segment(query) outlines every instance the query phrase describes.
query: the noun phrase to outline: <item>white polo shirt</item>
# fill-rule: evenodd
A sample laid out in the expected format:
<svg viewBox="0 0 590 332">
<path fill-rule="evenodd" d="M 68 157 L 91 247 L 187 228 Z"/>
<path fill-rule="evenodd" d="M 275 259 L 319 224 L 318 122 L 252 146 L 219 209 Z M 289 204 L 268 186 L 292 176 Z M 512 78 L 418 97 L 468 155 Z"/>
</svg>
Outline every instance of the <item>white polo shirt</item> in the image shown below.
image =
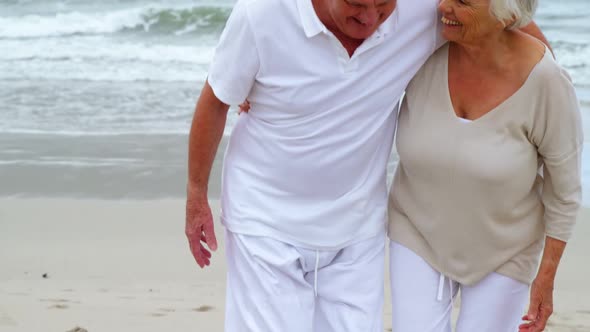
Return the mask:
<svg viewBox="0 0 590 332">
<path fill-rule="evenodd" d="M 260 236 L 266 236 L 301 247 L 316 249 L 337 249 L 385 232 L 387 204 L 386 167 L 396 126 L 398 101 L 409 81 L 440 43 L 437 8 L 438 0 L 398 0 L 396 9 L 377 31 L 358 48 L 352 57 L 317 17 L 310 0 L 240 0 L 235 6 L 223 32 L 210 69 L 208 81 L 217 97 L 226 104 L 237 104 L 249 99 L 251 106 L 249 113 L 241 115 L 232 132 L 226 152 L 222 181 L 222 222 L 232 232 Z"/>
</svg>

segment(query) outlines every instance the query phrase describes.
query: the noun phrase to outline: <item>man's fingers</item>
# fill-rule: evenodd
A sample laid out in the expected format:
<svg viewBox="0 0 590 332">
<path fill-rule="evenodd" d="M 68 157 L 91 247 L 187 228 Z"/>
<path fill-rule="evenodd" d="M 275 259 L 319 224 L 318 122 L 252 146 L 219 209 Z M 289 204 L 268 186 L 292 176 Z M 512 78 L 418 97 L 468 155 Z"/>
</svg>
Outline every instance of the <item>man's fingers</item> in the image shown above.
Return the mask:
<svg viewBox="0 0 590 332">
<path fill-rule="evenodd" d="M 201 250 L 202 246 L 199 241 L 194 241 L 190 239 L 189 240 L 191 252 L 196 261 L 199 266 L 199 267 L 203 268 L 206 264 L 206 258 L 202 252 Z"/>
<path fill-rule="evenodd" d="M 202 233 L 202 227 L 198 227 L 196 228 L 189 229 L 188 227 L 186 233 L 190 248 L 192 254 L 200 268 L 202 268 L 207 265 L 209 265 L 209 261 L 210 255 L 209 257 L 203 252 L 204 248 L 201 242 L 205 239 Z"/>
<path fill-rule="evenodd" d="M 210 264 L 211 253 L 206 249 L 202 243 L 200 243 L 199 246 L 199 248 L 201 255 L 202 260 L 204 264 L 204 266 L 209 266 Z"/>
<path fill-rule="evenodd" d="M 203 268 L 210 265 L 210 259 L 213 255 L 204 247 L 203 243 L 207 243 L 207 238 L 206 233 L 204 227 L 199 227 L 199 233 L 195 233 L 195 229 L 187 229 L 186 235 L 188 239 L 191 252 L 196 261 L 200 268 Z M 214 234 L 213 236 L 213 241 L 215 241 Z"/>
<path fill-rule="evenodd" d="M 210 259 L 212 256 L 211 252 L 206 249 L 203 247 L 201 247 L 201 251 L 204 257 L 208 259 Z"/>
<path fill-rule="evenodd" d="M 210 265 L 211 254 L 204 245 L 206 242 L 210 249 L 215 250 L 217 245 L 213 228 L 213 222 L 209 206 L 205 198 L 201 197 L 191 197 L 191 192 L 190 187 L 187 187 L 186 220 L 185 233 L 189 242 L 191 252 L 199 267 L 203 268 Z"/>
<path fill-rule="evenodd" d="M 214 232 L 214 228 L 212 219 L 209 219 L 203 226 L 203 232 L 205 237 L 205 241 L 207 244 L 210 250 L 215 251 L 217 250 L 217 242 L 216 237 Z"/>
</svg>

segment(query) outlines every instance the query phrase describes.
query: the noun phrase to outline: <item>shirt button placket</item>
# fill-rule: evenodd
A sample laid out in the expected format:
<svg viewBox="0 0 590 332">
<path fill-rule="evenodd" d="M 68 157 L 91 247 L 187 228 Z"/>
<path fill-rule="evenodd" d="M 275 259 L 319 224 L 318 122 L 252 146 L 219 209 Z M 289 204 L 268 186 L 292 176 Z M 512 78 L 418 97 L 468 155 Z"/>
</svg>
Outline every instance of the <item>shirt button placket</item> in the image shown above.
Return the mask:
<svg viewBox="0 0 590 332">
<path fill-rule="evenodd" d="M 358 68 L 358 57 L 354 57 L 347 62 L 347 66 L 345 71 L 346 73 L 350 73 L 355 72 Z"/>
</svg>

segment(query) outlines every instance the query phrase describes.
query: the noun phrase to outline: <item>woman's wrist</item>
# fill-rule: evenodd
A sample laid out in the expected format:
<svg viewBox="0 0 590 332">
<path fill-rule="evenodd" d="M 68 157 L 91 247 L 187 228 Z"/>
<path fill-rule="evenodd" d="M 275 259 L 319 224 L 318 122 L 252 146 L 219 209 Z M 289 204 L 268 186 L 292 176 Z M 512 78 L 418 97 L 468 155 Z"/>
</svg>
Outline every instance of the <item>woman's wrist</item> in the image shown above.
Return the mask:
<svg viewBox="0 0 590 332">
<path fill-rule="evenodd" d="M 554 270 L 542 270 L 540 269 L 533 283 L 540 284 L 544 285 L 544 287 L 549 287 L 553 288 L 556 274 L 556 269 Z"/>
<path fill-rule="evenodd" d="M 536 279 L 537 282 L 541 282 L 546 285 L 553 285 L 560 260 L 566 245 L 566 243 L 560 240 L 547 236 L 545 240 L 545 247 L 543 253 L 542 260 L 538 272 Z"/>
</svg>

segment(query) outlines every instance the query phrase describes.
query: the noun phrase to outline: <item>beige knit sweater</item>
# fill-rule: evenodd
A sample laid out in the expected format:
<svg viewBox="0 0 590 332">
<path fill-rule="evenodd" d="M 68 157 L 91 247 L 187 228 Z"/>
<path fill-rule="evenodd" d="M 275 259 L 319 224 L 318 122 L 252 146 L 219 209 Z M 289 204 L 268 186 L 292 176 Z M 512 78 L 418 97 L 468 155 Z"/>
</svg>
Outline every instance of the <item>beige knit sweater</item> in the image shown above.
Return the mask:
<svg viewBox="0 0 590 332">
<path fill-rule="evenodd" d="M 564 241 L 570 238 L 581 199 L 581 151 L 583 140 L 579 106 L 570 77 L 555 62 L 548 51 L 533 70 L 525 83 L 515 94 L 484 116 L 470 123 L 461 122 L 454 113 L 448 91 L 448 46 L 444 46 L 433 55 L 410 83 L 400 113 L 396 145 L 400 159 L 390 193 L 389 206 L 389 237 L 414 251 L 438 271 L 463 284 L 472 285 L 493 271 L 529 284 L 535 276 L 546 235 Z M 543 177 L 538 171 L 542 165 Z"/>
</svg>

